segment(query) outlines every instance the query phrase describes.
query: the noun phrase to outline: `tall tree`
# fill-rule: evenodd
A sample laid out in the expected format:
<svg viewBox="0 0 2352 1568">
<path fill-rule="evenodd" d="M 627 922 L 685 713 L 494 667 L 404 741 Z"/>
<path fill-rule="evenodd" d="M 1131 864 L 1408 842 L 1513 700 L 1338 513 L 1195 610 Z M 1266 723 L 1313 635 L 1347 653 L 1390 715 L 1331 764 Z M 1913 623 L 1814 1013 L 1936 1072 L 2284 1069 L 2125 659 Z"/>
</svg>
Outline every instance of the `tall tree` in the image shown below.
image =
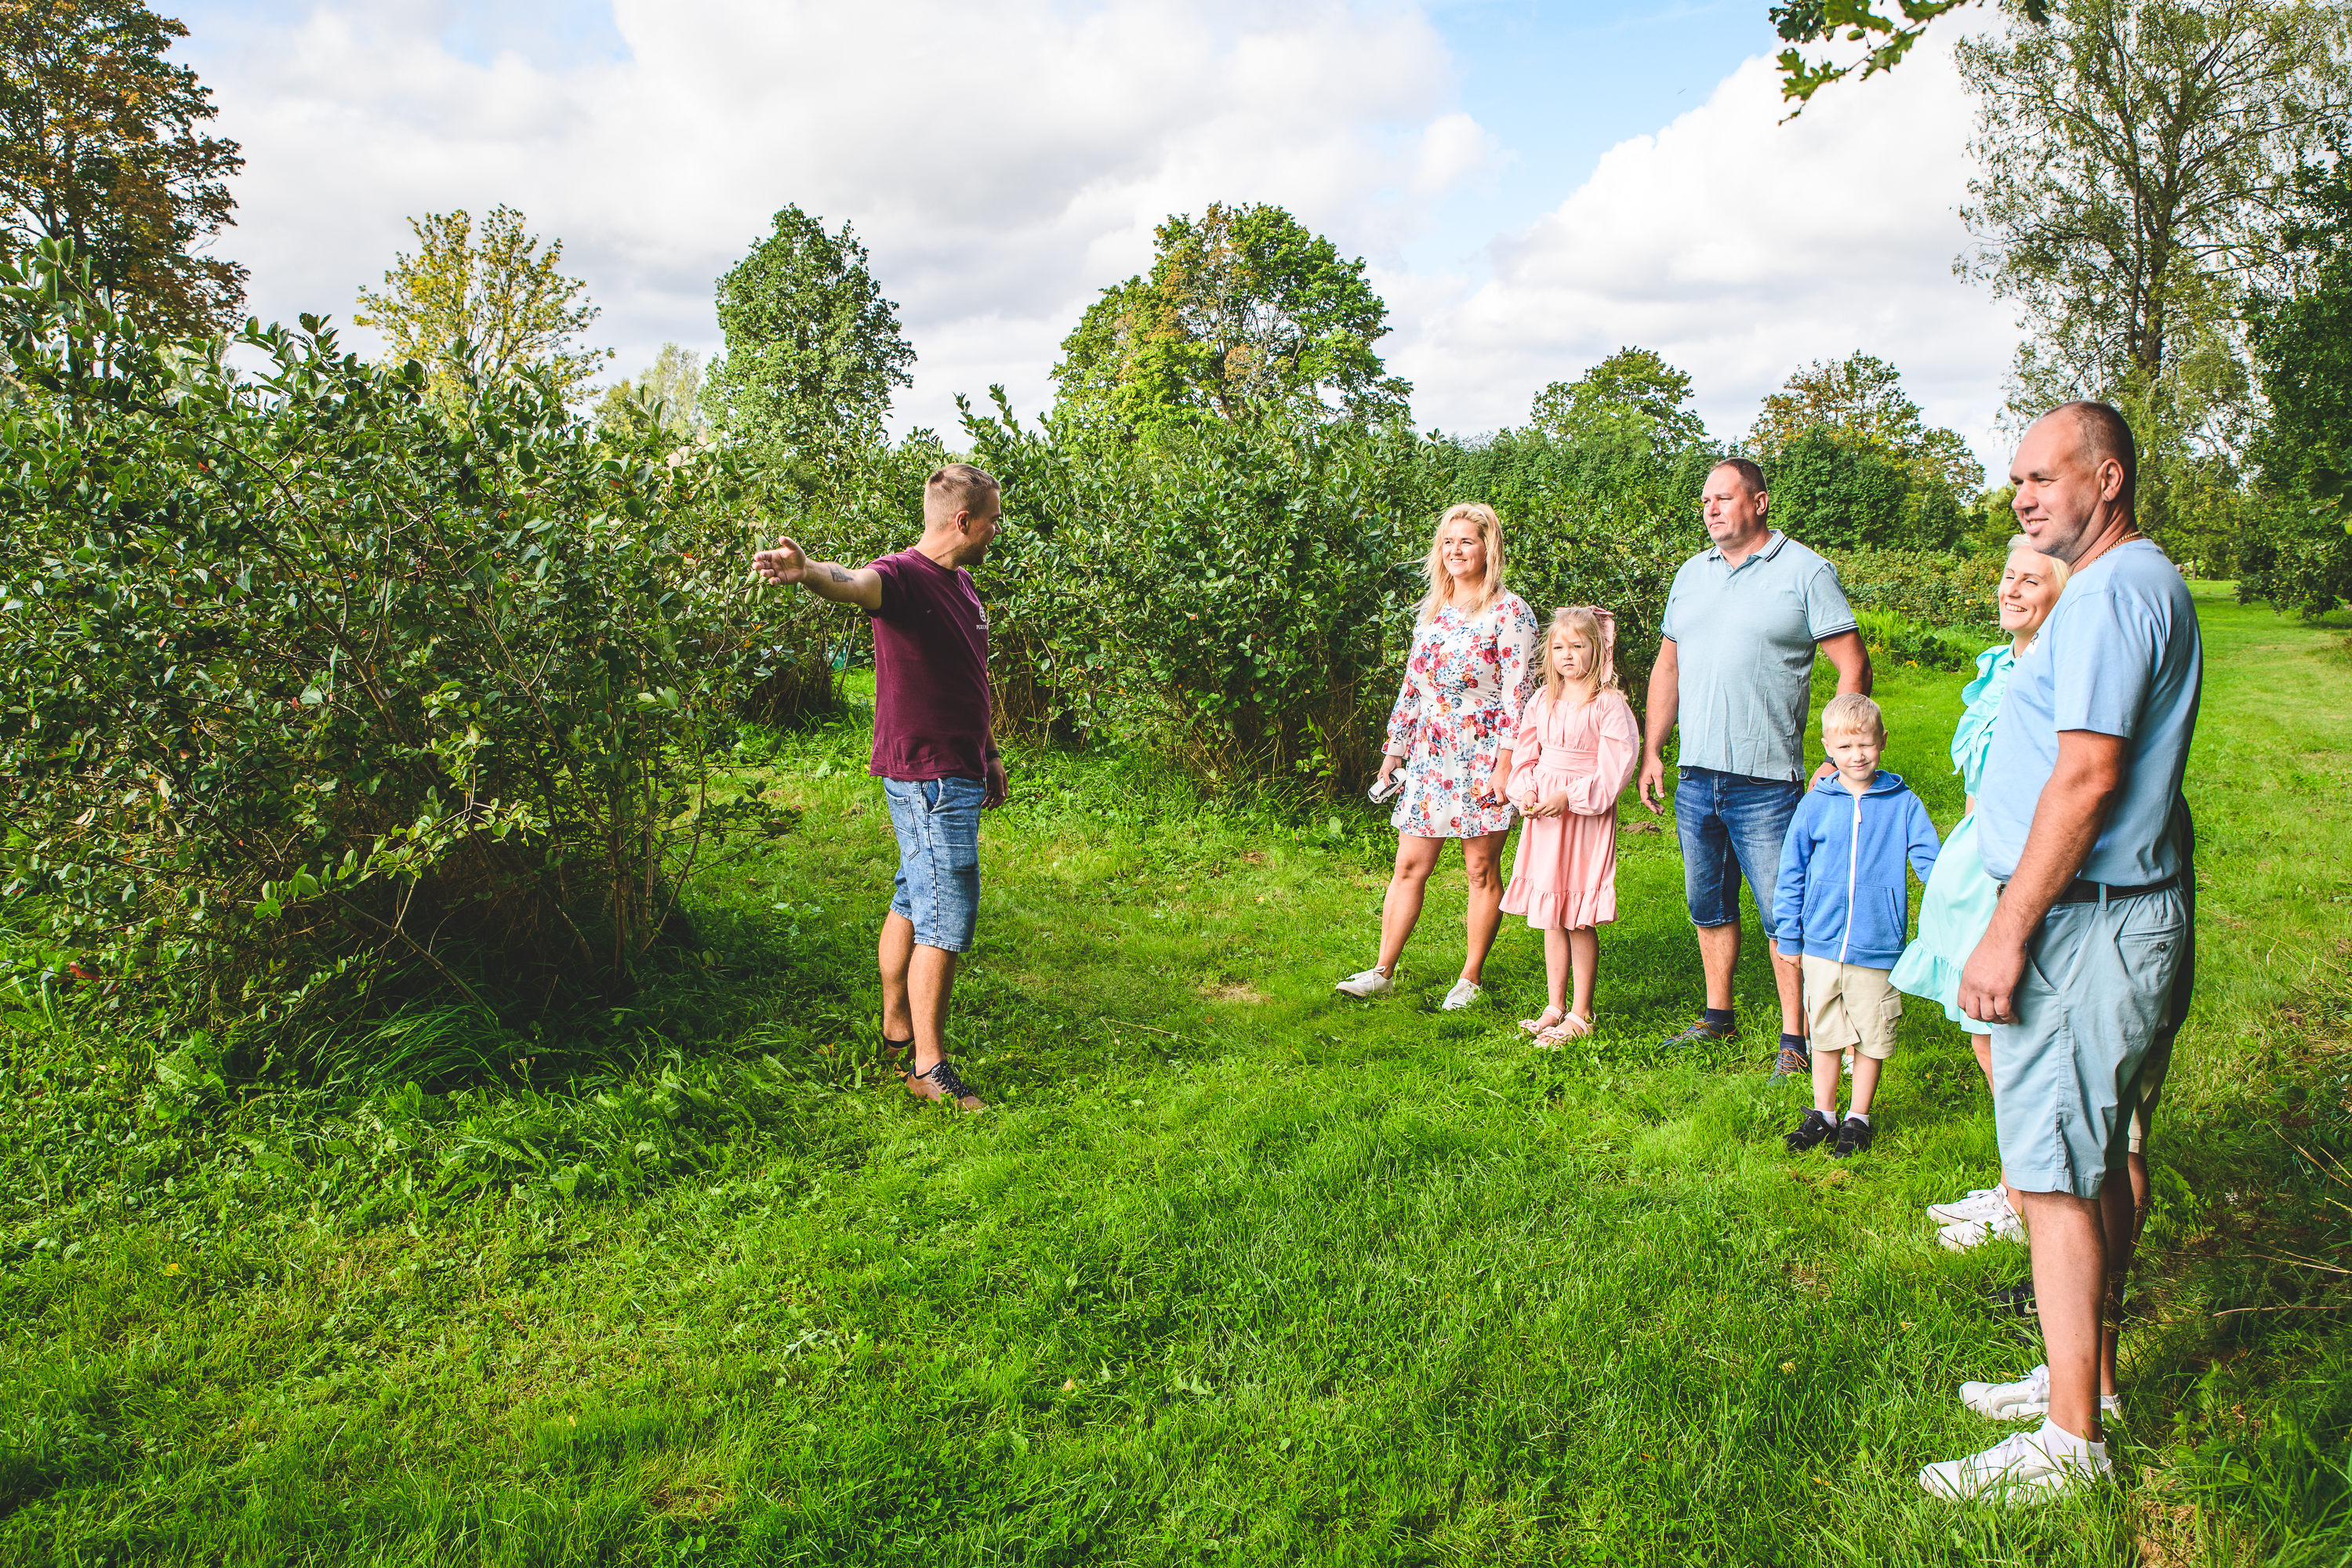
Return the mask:
<svg viewBox="0 0 2352 1568">
<path fill-rule="evenodd" d="M 1971 499 L 1983 484 L 1983 470 L 1963 437 L 1951 429 L 1926 426 L 1920 409 L 1902 390 L 1900 373 L 1890 363 L 1860 352 L 1841 362 L 1817 362 L 1792 374 L 1780 391 L 1767 396 L 1748 436 L 1748 446 L 1768 461 L 1809 436 L 1822 435 L 1844 445 L 1874 452 L 1907 475 L 1914 484 L 1945 489 L 1958 501 Z"/>
<path fill-rule="evenodd" d="M 1651 450 L 1676 449 L 1705 439 L 1705 427 L 1696 413 L 1685 406 L 1691 394 L 1691 375 L 1665 363 L 1654 351 L 1623 346 L 1573 382 L 1553 382 L 1536 395 L 1530 414 L 1530 426 L 1558 437 L 1572 440 L 1601 433 L 1622 431 L 1637 437 Z"/>
<path fill-rule="evenodd" d="M 682 439 L 691 439 L 702 428 L 703 419 L 699 405 L 702 373 L 699 354 L 669 342 L 659 350 L 653 363 L 634 379 L 625 378 L 606 390 L 596 405 L 594 416 L 598 427 L 616 429 L 630 436 L 643 432 L 656 419 L 663 429 Z"/>
<path fill-rule="evenodd" d="M 181 22 L 154 15 L 141 0 L 16 0 L 0 7 L 0 247 L 14 255 L 42 239 L 69 240 L 128 314 L 174 333 L 223 330 L 241 310 L 247 269 L 232 261 L 202 254 L 205 243 L 235 220 L 225 179 L 243 166 L 237 143 L 200 133 L 217 110 L 193 70 L 165 58 L 173 40 L 188 35 Z"/>
<path fill-rule="evenodd" d="M 1064 410 L 1138 426 L 1210 416 L 1234 418 L 1254 405 L 1273 404 L 1318 416 L 1374 420 L 1404 416 L 1411 386 L 1389 374 L 1372 345 L 1388 331 L 1386 305 L 1365 279 L 1363 260 L 1344 260 L 1330 239 L 1312 233 L 1279 206 L 1212 205 L 1198 221 L 1173 216 L 1158 228 L 1151 271 L 1106 289 L 1063 345 L 1064 358 L 1054 372 Z"/>
<path fill-rule="evenodd" d="M 2352 158 L 2339 151 L 2331 168 L 2305 169 L 2299 180 L 2302 210 L 2282 229 L 2282 247 L 2294 260 L 2291 288 L 2257 293 L 2250 310 L 2253 350 L 2270 416 L 2252 450 L 2264 492 L 2241 576 L 2241 594 L 2317 616 L 2352 598 Z"/>
<path fill-rule="evenodd" d="M 2012 386 L 2012 411 L 2022 418 L 2069 396 L 2103 396 L 2126 407 L 2152 453 L 2151 524 L 2162 523 L 2168 474 L 2228 455 L 2244 433 L 2248 383 L 2237 309 L 2248 279 L 2273 255 L 2268 237 L 2291 191 L 2292 170 L 2319 127 L 2346 106 L 2342 10 L 2309 0 L 2069 0 L 2049 26 L 1960 45 L 1957 57 L 1977 100 L 1975 204 L 1963 212 L 1979 242 L 1956 266 L 2021 304 L 2037 336 L 2021 350 Z"/>
<path fill-rule="evenodd" d="M 464 399 L 458 342 L 469 344 L 471 372 L 486 384 L 539 367 L 551 370 L 567 398 L 576 398 L 611 355 L 611 350 L 578 348 L 573 342 L 601 313 L 585 297 L 585 283 L 559 271 L 563 244 L 526 234 L 523 214 L 501 203 L 484 220 L 478 237 L 469 214 L 463 209 L 409 220 L 420 250 L 397 255 L 383 291 L 361 290 L 355 322 L 383 331 L 394 361 L 415 359 L 427 367 L 429 395 L 450 408 Z"/>
<path fill-rule="evenodd" d="M 872 444 L 880 438 L 894 387 L 911 385 L 915 352 L 899 329 L 896 308 L 870 272 L 868 253 L 846 222 L 835 235 L 794 205 L 776 213 L 772 233 L 718 281 L 716 310 L 725 337 L 726 352 L 709 369 L 702 398 L 713 423 L 730 437 L 783 452 L 813 454 Z"/>
</svg>

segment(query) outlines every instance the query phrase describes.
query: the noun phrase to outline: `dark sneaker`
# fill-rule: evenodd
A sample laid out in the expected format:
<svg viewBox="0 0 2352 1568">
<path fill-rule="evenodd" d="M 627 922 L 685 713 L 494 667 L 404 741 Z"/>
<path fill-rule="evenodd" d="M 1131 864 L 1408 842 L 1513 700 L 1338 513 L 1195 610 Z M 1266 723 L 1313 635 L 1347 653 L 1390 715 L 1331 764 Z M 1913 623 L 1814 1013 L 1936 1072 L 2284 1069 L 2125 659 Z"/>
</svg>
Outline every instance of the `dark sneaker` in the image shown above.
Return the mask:
<svg viewBox="0 0 2352 1568">
<path fill-rule="evenodd" d="M 2037 1303 L 2034 1287 L 2031 1279 L 2021 1284 L 1989 1292 L 1985 1298 L 1988 1307 L 1998 1315 L 2009 1315 L 2030 1319 L 2037 1316 Z"/>
<path fill-rule="evenodd" d="M 1866 1151 L 1871 1145 L 1874 1129 L 1872 1123 L 1850 1117 L 1842 1121 L 1837 1132 L 1837 1140 L 1833 1153 L 1834 1157 L 1844 1158 Z"/>
<path fill-rule="evenodd" d="M 1708 1042 L 1737 1039 L 1737 1026 L 1719 1026 L 1709 1024 L 1703 1018 L 1695 1022 L 1680 1034 L 1664 1038 L 1662 1044 L 1668 1048 L 1678 1048 Z"/>
<path fill-rule="evenodd" d="M 1837 1135 L 1837 1125 L 1817 1110 L 1809 1110 L 1798 1128 L 1785 1136 L 1784 1142 L 1790 1152 L 1796 1153 L 1805 1152 Z"/>
<path fill-rule="evenodd" d="M 965 1111 L 974 1112 L 985 1110 L 985 1104 L 965 1085 L 950 1062 L 943 1058 L 926 1072 L 908 1075 L 907 1089 L 918 1098 L 951 1104 Z"/>
<path fill-rule="evenodd" d="M 1810 1081 L 1811 1062 L 1809 1053 L 1791 1047 L 1782 1047 L 1778 1054 L 1774 1067 L 1768 1079 L 1768 1084 L 1778 1083 L 1790 1078 L 1801 1078 Z"/>
</svg>

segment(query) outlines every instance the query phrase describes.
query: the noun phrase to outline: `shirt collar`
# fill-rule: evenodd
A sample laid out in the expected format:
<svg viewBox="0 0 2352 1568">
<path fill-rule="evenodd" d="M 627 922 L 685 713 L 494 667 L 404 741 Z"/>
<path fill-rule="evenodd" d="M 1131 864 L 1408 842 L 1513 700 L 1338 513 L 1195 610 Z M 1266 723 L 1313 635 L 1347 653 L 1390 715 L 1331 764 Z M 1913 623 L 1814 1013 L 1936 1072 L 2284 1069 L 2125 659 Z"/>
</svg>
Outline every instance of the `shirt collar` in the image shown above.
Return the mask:
<svg viewBox="0 0 2352 1568">
<path fill-rule="evenodd" d="M 1773 530 L 1769 532 L 1766 544 L 1744 559 L 1739 566 L 1743 567 L 1752 561 L 1773 559 L 1787 542 L 1786 536 L 1780 531 Z M 1719 561 L 1724 559 L 1720 546 L 1711 544 L 1707 556 Z M 1730 568 L 1735 571 L 1741 568 Z"/>
</svg>

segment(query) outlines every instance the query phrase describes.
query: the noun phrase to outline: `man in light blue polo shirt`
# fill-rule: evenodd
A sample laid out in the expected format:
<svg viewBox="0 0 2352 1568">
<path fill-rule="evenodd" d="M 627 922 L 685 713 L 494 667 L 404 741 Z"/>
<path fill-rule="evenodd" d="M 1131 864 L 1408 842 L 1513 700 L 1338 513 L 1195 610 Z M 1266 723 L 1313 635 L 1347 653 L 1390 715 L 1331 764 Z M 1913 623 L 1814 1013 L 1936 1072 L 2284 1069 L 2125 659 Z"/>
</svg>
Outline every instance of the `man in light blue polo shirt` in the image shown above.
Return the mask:
<svg viewBox="0 0 2352 1568">
<path fill-rule="evenodd" d="M 1767 905 L 1777 879 L 1783 840 L 1805 788 L 1804 739 L 1816 651 L 1837 666 L 1839 692 L 1868 692 L 1872 681 L 1867 650 L 1831 563 L 1768 526 L 1769 498 L 1756 463 L 1735 458 L 1710 471 L 1702 498 L 1703 519 L 1714 546 L 1682 564 L 1671 586 L 1646 698 L 1647 729 L 1639 792 L 1654 814 L 1662 808 L 1664 745 L 1679 721 L 1682 733 L 1674 807 L 1685 871 L 1686 905 L 1698 936 L 1706 1002 L 1700 1020 L 1665 1043 L 1678 1046 L 1737 1037 L 1733 986 L 1739 950 L 1738 886 L 1745 879 L 1769 932 Z M 1772 1076 L 1809 1075 L 1800 968 L 1769 946 L 1783 1027 Z"/>
<path fill-rule="evenodd" d="M 2072 578 L 2033 646 L 2017 661 L 1977 798 L 1984 867 L 2003 889 L 1988 930 L 1962 972 L 1960 1008 L 1992 1026 L 1990 1070 L 2002 1163 L 2023 1204 L 2048 1363 L 2015 1384 L 1963 1384 L 1961 1400 L 1980 1411 L 2047 1415 L 2043 1426 L 1975 1455 L 1926 1468 L 1921 1484 L 1937 1496 L 2030 1498 L 2113 1479 L 2100 1420 L 2116 1406 L 2114 1314 L 2137 1230 L 2127 1153 L 2154 1104 L 2148 1084 L 2164 1068 L 2174 979 L 2189 941 L 2189 898 L 2173 816 L 2197 718 L 2202 652 L 2193 604 L 2178 570 L 2135 525 L 2136 444 L 2123 418 L 2105 404 L 2072 403 L 2047 415 L 2026 434 L 2011 470 L 2019 525 L 2042 552 L 2070 563 Z"/>
</svg>

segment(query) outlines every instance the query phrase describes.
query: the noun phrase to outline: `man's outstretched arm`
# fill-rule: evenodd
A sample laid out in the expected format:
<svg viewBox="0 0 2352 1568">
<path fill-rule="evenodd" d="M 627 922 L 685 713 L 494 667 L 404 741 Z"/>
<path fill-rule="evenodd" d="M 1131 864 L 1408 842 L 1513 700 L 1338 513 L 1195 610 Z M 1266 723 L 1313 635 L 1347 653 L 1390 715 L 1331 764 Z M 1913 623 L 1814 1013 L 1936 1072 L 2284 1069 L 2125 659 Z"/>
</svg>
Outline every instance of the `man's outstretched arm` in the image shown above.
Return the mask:
<svg viewBox="0 0 2352 1568">
<path fill-rule="evenodd" d="M 774 585 L 798 584 L 820 598 L 856 605 L 869 614 L 877 614 L 882 603 L 882 580 L 878 573 L 867 567 L 849 567 L 828 562 L 813 561 L 794 541 L 780 535 L 773 548 L 754 553 L 751 563 L 756 576 Z"/>
</svg>

